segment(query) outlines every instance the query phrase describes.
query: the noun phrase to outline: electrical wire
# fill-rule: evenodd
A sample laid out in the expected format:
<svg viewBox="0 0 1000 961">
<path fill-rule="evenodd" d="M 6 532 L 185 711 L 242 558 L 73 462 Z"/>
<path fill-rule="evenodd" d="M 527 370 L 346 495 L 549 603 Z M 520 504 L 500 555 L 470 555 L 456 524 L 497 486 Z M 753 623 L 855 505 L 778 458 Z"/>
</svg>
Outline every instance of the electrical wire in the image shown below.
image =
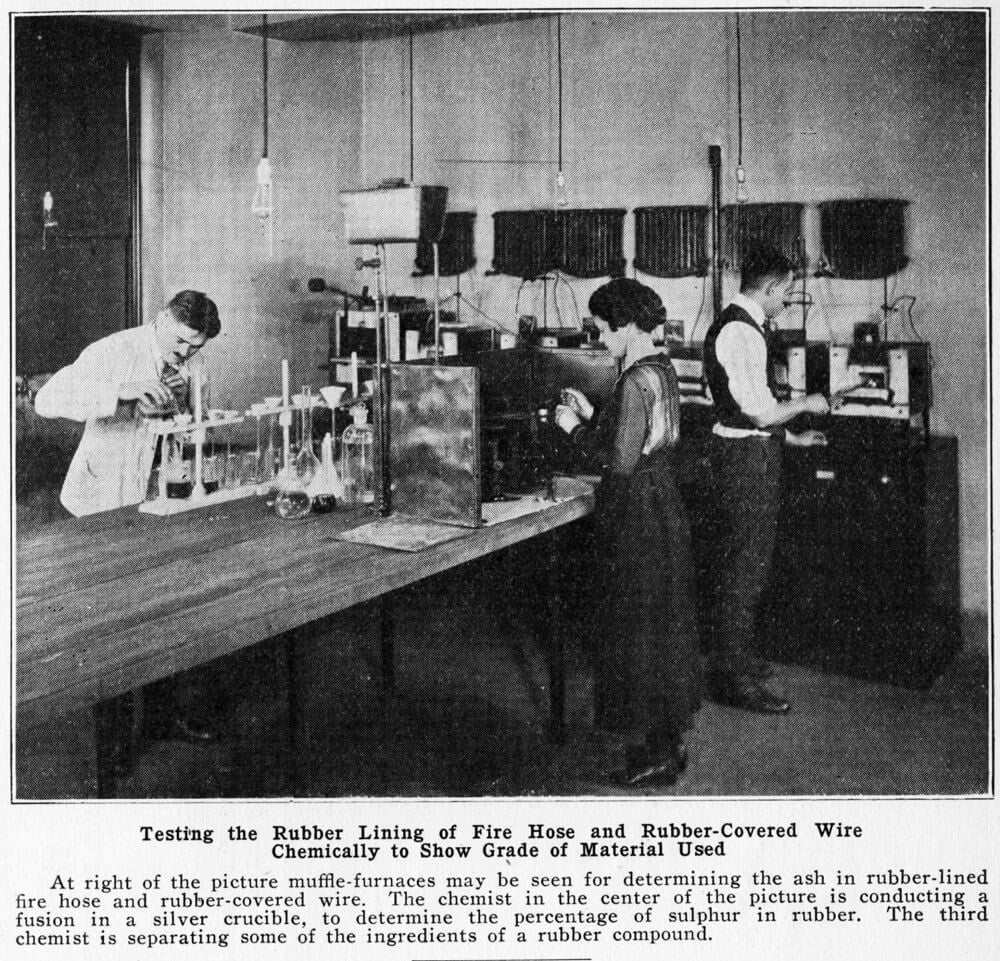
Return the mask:
<svg viewBox="0 0 1000 961">
<path fill-rule="evenodd" d="M 737 166 L 742 168 L 743 158 L 742 99 L 741 43 L 740 14 L 737 10 L 735 17 L 737 76 L 737 96 L 738 118 L 738 133 Z"/>
<path fill-rule="evenodd" d="M 572 299 L 577 324 L 577 328 L 582 328 L 582 321 L 578 303 L 572 285 L 564 276 L 557 272 L 556 275 L 556 290 L 560 279 L 569 291 Z"/>
<path fill-rule="evenodd" d="M 561 14 L 557 13 L 556 20 L 557 64 L 557 76 L 558 90 L 557 113 L 558 153 L 558 168 L 561 173 L 563 169 L 563 71 L 562 48 Z"/>
<path fill-rule="evenodd" d="M 708 276 L 707 274 L 702 277 L 702 294 L 701 299 L 694 324 L 691 331 L 690 343 L 694 341 L 698 326 L 700 324 L 706 301 L 708 286 Z"/>
<path fill-rule="evenodd" d="M 268 44 L 268 14 L 262 13 L 262 91 L 263 113 L 263 157 L 268 157 L 268 130 L 269 126 L 268 115 L 268 87 L 269 67 Z"/>
<path fill-rule="evenodd" d="M 511 330 L 501 322 L 487 314 L 471 301 L 457 291 L 442 299 L 445 302 L 454 299 L 458 302 L 464 303 L 487 321 L 492 328 L 504 334 L 510 334 Z"/>
<path fill-rule="evenodd" d="M 562 329 L 563 325 L 561 312 L 558 301 L 558 287 L 559 273 L 557 269 L 553 276 L 554 281 L 553 288 L 553 300 L 555 315 L 557 323 L 557 328 Z M 547 284 L 543 277 L 543 296 L 547 298 Z"/>
<path fill-rule="evenodd" d="M 414 37 L 412 27 L 409 31 L 409 166 L 409 183 L 414 183 Z"/>
<path fill-rule="evenodd" d="M 518 287 L 515 302 L 515 323 L 519 324 L 519 320 L 520 316 L 519 311 L 519 306 L 521 294 L 524 287 L 527 282 L 527 278 L 522 278 L 521 282 Z"/>
</svg>

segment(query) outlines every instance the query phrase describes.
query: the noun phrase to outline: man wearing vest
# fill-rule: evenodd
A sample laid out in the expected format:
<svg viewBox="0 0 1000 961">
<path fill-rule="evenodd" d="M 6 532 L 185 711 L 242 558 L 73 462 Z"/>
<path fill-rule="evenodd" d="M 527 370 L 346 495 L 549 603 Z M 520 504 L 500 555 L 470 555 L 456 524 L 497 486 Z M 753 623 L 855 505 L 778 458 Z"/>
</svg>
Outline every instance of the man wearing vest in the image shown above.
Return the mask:
<svg viewBox="0 0 1000 961">
<path fill-rule="evenodd" d="M 774 249 L 760 248 L 743 257 L 740 292 L 709 328 L 704 345 L 704 369 L 714 402 L 716 419 L 711 440 L 711 459 L 724 531 L 713 550 L 709 669 L 710 691 L 718 701 L 738 708 L 765 713 L 784 713 L 790 704 L 765 686 L 768 666 L 753 654 L 754 628 L 762 595 L 770 576 L 780 494 L 783 444 L 806 446 L 826 444 L 824 434 L 813 429 L 794 434 L 784 427 L 800 414 L 825 415 L 830 407 L 821 393 L 781 402 L 776 398 L 770 321 L 784 309 L 784 302 L 794 280 L 790 261 Z"/>
</svg>

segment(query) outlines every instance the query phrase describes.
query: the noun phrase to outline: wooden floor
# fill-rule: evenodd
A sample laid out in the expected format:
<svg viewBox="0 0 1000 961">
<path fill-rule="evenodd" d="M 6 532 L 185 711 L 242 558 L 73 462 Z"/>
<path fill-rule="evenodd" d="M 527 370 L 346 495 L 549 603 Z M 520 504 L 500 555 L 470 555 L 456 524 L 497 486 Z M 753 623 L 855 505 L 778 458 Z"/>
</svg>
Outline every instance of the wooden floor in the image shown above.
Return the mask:
<svg viewBox="0 0 1000 961">
<path fill-rule="evenodd" d="M 381 687 L 376 610 L 370 606 L 343 613 L 302 633 L 303 647 L 310 652 L 308 704 L 313 724 L 311 796 L 588 796 L 620 793 L 604 777 L 620 760 L 621 744 L 591 727 L 591 675 L 580 622 L 571 640 L 567 697 L 570 738 L 559 748 L 547 740 L 546 659 L 493 564 L 484 563 L 407 589 L 398 595 L 397 690 L 387 697 Z M 775 682 L 791 696 L 793 711 L 785 717 L 764 717 L 706 703 L 689 738 L 692 760 L 687 774 L 667 793 L 683 795 L 967 795 L 988 790 L 987 657 L 975 644 L 957 658 L 927 692 L 781 665 Z M 270 642 L 224 660 L 200 675 L 195 707 L 216 708 L 223 739 L 209 748 L 163 741 L 146 745 L 135 773 L 120 784 L 121 797 L 280 797 L 291 793 L 285 762 L 287 706 L 281 645 Z M 17 793 L 22 798 L 73 798 L 93 794 L 93 750 L 88 717 L 77 713 L 38 728 L 18 742 Z"/>
</svg>

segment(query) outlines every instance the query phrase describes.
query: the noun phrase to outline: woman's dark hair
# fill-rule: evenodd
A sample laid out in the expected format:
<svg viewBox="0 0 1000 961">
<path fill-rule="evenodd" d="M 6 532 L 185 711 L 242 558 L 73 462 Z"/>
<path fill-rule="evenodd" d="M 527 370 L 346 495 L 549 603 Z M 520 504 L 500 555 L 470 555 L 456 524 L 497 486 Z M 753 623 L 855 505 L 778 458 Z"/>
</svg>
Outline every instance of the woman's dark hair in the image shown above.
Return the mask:
<svg viewBox="0 0 1000 961">
<path fill-rule="evenodd" d="M 784 279 L 793 269 L 793 264 L 786 256 L 772 247 L 762 246 L 747 253 L 743 260 L 741 268 L 741 292 L 758 290 L 766 286 L 768 281 L 774 279 Z"/>
<path fill-rule="evenodd" d="M 648 286 L 629 278 L 615 278 L 596 290 L 589 299 L 588 307 L 591 314 L 604 320 L 613 331 L 634 322 L 641 331 L 650 332 L 666 320 L 666 310 L 658 294 Z"/>
<path fill-rule="evenodd" d="M 208 339 L 214 338 L 220 331 L 221 325 L 215 303 L 202 292 L 185 290 L 176 294 L 166 306 L 176 320 L 199 333 L 204 333 Z"/>
</svg>

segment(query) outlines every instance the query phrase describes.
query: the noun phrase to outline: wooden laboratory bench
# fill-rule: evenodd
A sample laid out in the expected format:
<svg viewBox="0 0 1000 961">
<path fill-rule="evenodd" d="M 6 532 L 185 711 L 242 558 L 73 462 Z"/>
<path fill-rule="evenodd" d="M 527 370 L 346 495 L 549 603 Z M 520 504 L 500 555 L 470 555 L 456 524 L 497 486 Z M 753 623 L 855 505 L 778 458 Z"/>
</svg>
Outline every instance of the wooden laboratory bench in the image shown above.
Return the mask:
<svg viewBox="0 0 1000 961">
<path fill-rule="evenodd" d="M 61 712 L 84 708 L 254 644 L 561 527 L 593 511 L 593 487 L 571 479 L 565 500 L 545 502 L 525 516 L 468 531 L 464 536 L 413 553 L 335 540 L 337 534 L 375 519 L 369 510 L 355 508 L 291 521 L 281 520 L 257 497 L 166 518 L 147 515 L 132 508 L 53 523 L 17 543 L 16 670 L 17 724 L 23 730 Z M 557 737 L 562 718 L 562 646 L 556 629 L 549 658 L 553 677 L 553 724 Z"/>
</svg>

